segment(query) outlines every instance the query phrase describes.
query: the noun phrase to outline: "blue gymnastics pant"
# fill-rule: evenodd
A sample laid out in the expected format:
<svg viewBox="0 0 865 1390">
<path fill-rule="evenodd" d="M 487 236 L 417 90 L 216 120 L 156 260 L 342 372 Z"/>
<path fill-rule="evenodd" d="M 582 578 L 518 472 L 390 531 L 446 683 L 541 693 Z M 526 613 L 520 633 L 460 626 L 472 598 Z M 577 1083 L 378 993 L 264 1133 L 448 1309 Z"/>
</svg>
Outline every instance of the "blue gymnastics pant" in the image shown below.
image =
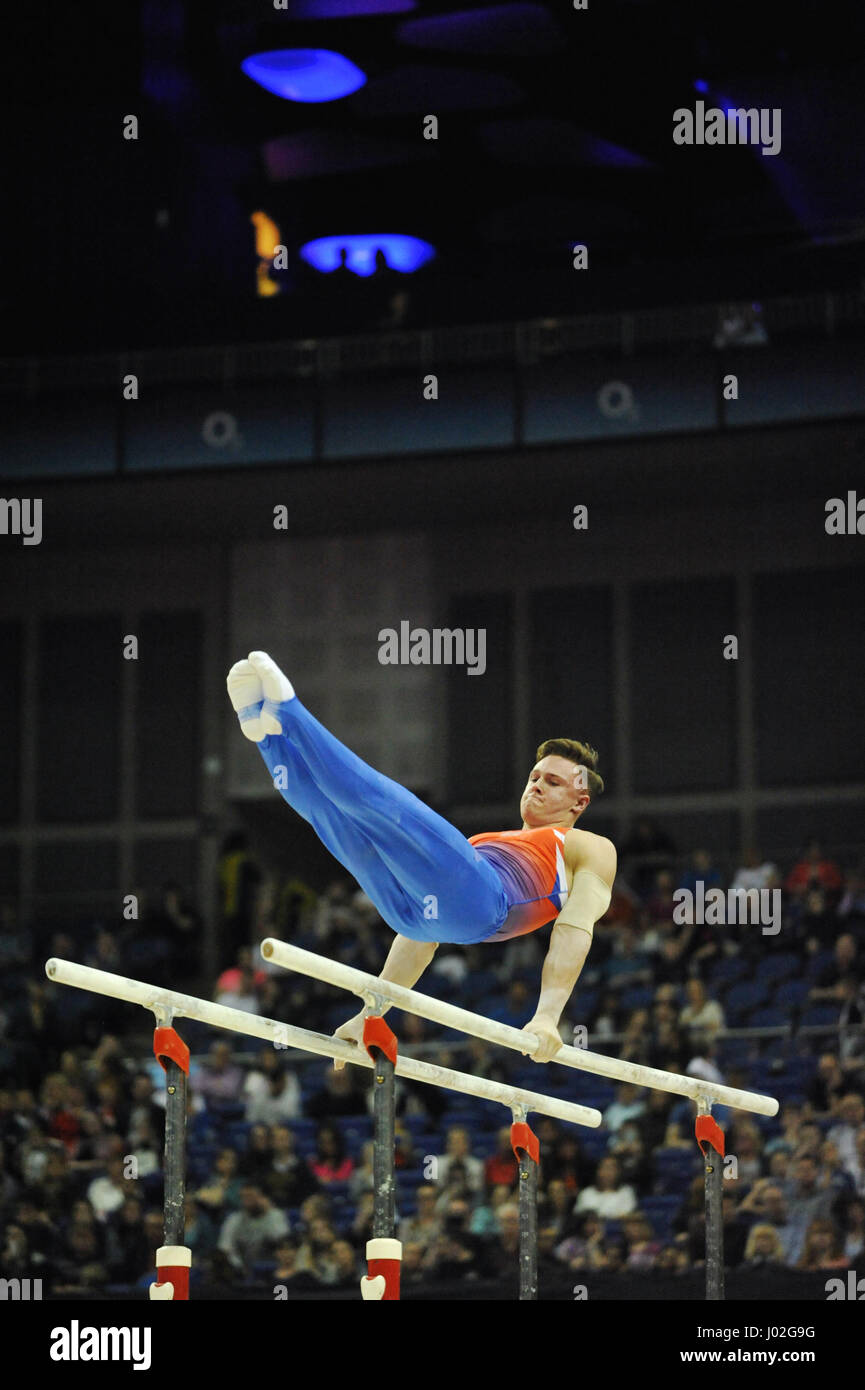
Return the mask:
<svg viewBox="0 0 865 1390">
<path fill-rule="evenodd" d="M 296 698 L 280 704 L 265 700 L 263 707 L 276 715 L 282 726 L 282 735 L 268 735 L 257 745 L 280 795 L 315 829 L 322 842 L 357 881 L 388 925 L 398 934 L 420 941 L 470 944 L 491 936 L 508 915 L 507 897 L 500 877 L 456 829 L 402 786 L 371 768 L 327 731 Z"/>
</svg>

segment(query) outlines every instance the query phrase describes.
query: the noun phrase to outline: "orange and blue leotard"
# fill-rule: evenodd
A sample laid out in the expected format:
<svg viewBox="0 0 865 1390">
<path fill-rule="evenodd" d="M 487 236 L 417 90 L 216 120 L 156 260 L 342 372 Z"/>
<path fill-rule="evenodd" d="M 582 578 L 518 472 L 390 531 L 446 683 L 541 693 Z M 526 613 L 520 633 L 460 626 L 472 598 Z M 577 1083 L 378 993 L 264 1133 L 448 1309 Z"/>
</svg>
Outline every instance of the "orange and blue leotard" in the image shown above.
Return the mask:
<svg viewBox="0 0 865 1390">
<path fill-rule="evenodd" d="M 535 930 L 557 917 L 567 898 L 568 888 L 564 857 L 564 844 L 567 827 L 547 826 L 527 829 L 484 833 L 470 837 L 469 843 L 492 865 L 501 880 L 507 897 L 508 909 L 505 921 L 484 940 L 498 941 L 525 934 Z"/>
</svg>

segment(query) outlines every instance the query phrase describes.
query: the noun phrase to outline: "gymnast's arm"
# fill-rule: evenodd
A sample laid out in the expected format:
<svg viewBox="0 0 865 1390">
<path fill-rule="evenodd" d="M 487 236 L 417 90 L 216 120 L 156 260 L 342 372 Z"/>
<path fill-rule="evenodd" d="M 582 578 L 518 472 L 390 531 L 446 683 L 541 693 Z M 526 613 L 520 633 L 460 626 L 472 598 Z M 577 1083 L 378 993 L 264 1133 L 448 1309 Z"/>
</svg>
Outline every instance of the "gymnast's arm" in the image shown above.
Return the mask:
<svg viewBox="0 0 865 1390">
<path fill-rule="evenodd" d="M 525 1031 L 537 1034 L 541 1044 L 531 1057 L 542 1063 L 551 1060 L 562 1044 L 558 1029 L 561 1014 L 573 991 L 591 946 L 594 925 L 608 910 L 616 868 L 616 851 L 611 842 L 603 837 L 594 837 L 591 851 L 582 853 L 574 868 L 571 892 L 554 925 L 542 972 L 540 999 L 534 1016 L 525 1026 Z"/>
<path fill-rule="evenodd" d="M 412 988 L 433 958 L 439 943 L 418 942 L 397 934 L 380 973 L 381 979 Z M 363 1009 L 335 1031 L 335 1037 L 361 1045 L 365 1010 Z M 335 1070 L 342 1070 L 344 1063 L 335 1059 Z M 383 1003 L 381 1013 L 385 1014 L 392 1005 Z"/>
</svg>

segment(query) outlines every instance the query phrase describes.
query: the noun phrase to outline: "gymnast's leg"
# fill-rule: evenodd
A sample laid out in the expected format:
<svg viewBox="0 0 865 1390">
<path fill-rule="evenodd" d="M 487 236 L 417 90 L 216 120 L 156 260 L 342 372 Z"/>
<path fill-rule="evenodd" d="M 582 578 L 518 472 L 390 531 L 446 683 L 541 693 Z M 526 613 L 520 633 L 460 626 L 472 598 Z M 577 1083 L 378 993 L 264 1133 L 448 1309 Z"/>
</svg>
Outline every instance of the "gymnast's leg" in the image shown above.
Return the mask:
<svg viewBox="0 0 865 1390">
<path fill-rule="evenodd" d="M 490 935 L 506 914 L 508 902 L 496 873 L 457 830 L 399 784 L 372 769 L 330 734 L 299 702 L 289 681 L 265 653 L 251 653 L 249 663 L 238 663 L 229 677 L 229 691 L 245 732 L 257 745 L 280 793 L 313 826 L 328 849 L 353 874 L 389 925 L 397 932 L 415 940 L 473 942 Z M 256 677 L 261 681 L 264 700 L 257 699 Z"/>
</svg>

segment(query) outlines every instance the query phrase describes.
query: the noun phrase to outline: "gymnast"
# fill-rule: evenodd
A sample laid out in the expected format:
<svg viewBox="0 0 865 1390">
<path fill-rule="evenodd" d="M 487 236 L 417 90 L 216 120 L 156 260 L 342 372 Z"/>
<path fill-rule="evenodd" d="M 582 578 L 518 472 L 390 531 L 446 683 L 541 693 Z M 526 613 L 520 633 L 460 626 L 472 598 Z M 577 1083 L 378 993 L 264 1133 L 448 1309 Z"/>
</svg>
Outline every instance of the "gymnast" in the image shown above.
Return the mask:
<svg viewBox="0 0 865 1390">
<path fill-rule="evenodd" d="M 522 829 L 482 833 L 468 839 L 401 785 L 372 769 L 328 732 L 303 706 L 286 676 L 266 653 L 254 652 L 231 668 L 226 684 L 244 736 L 256 743 L 281 795 L 316 831 L 324 844 L 353 876 L 396 935 L 380 977 L 407 987 L 414 986 L 441 943 L 498 942 L 533 931 L 555 919 L 543 968 L 538 1007 L 524 1029 L 540 1038 L 532 1060 L 549 1062 L 562 1045 L 558 1024 L 591 947 L 594 924 L 608 909 L 618 860 L 611 840 L 573 826 L 604 785 L 596 770 L 598 755 L 589 745 L 568 739 L 550 739 L 540 745 L 520 803 Z M 364 1015 L 363 1010 L 336 1030 L 335 1036 L 361 1045 Z"/>
</svg>

